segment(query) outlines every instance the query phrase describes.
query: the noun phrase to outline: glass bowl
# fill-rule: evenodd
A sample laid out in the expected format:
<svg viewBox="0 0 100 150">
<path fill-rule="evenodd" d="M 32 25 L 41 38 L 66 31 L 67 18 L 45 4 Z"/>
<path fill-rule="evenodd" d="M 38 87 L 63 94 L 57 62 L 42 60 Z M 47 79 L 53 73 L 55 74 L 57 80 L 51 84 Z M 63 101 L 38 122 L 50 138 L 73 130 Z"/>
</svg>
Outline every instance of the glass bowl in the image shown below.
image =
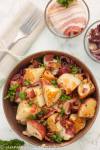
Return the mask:
<svg viewBox="0 0 100 150">
<path fill-rule="evenodd" d="M 53 12 L 53 17 L 50 13 L 51 6 L 54 6 L 51 8 L 55 8 L 54 9 L 58 6 L 55 7 L 54 3 L 55 5 L 55 3 L 58 5 L 62 6 L 60 4 L 57 4 L 57 2 L 57 0 L 50 0 L 47 5 L 45 9 L 45 21 L 48 28 L 51 32 L 57 36 L 61 37 L 62 38 L 72 38 L 77 36 L 81 34 L 86 28 L 89 22 L 90 16 L 90 12 L 88 7 L 85 1 L 83 0 L 77 0 L 78 6 L 75 4 L 71 5 L 71 6 L 67 8 L 65 7 L 63 7 L 64 11 L 65 11 L 63 15 L 60 15 L 64 12 L 61 10 L 59 14 L 59 11 L 56 12 L 56 18 L 54 13 Z M 65 22 L 67 18 L 67 20 L 68 22 L 66 23 L 69 23 L 70 20 L 74 18 L 75 19 L 79 18 L 80 16 L 80 18 L 83 17 L 85 18 L 85 23 L 83 20 L 84 26 L 85 27 L 81 27 L 81 29 L 79 33 L 74 35 L 68 36 L 64 34 L 65 33 L 60 31 Z M 70 25 L 70 24 L 68 24 L 63 27 L 65 28 L 65 32 L 67 30 Z M 77 9 L 75 11 L 75 7 L 76 5 L 78 7 L 78 12 Z M 75 20 L 74 22 L 74 27 L 77 27 L 76 23 L 75 25 Z M 70 8 L 69 14 L 68 11 L 67 13 L 65 9 L 69 10 Z M 71 25 L 72 27 L 73 23 L 72 21 Z M 70 12 L 73 10 L 75 12 Z M 54 16 L 56 20 L 53 19 Z M 59 19 L 58 17 L 60 17 L 60 21 Z M 67 17 L 65 16 L 64 15 L 67 15 Z M 81 12 L 81 13 L 79 12 L 80 10 Z M 81 15 L 81 16 L 78 15 L 82 14 Z M 78 21 L 77 25 L 79 23 Z M 61 29 L 59 30 L 58 28 L 59 28 Z M 75 5 L 74 7 L 73 5 L 74 5 Z M 61 9 L 63 8 L 59 8 Z M 57 22 L 58 20 L 58 24 Z M 71 29 L 70 31 L 72 31 Z M 65 18 L 62 18 L 63 17 Z M 61 22 L 62 21 L 64 22 Z M 58 26 L 59 24 L 59 27 Z M 75 28 L 74 29 L 75 31 Z"/>
<path fill-rule="evenodd" d="M 86 52 L 90 58 L 93 58 L 91 59 L 99 63 L 100 63 L 100 60 L 99 60 L 94 56 L 93 55 L 90 51 L 89 46 L 89 41 L 88 40 L 90 31 L 92 30 L 90 29 L 95 29 L 97 26 L 98 25 L 100 24 L 100 20 L 99 20 L 95 22 L 89 26 L 85 34 L 84 39 L 84 47 Z"/>
</svg>

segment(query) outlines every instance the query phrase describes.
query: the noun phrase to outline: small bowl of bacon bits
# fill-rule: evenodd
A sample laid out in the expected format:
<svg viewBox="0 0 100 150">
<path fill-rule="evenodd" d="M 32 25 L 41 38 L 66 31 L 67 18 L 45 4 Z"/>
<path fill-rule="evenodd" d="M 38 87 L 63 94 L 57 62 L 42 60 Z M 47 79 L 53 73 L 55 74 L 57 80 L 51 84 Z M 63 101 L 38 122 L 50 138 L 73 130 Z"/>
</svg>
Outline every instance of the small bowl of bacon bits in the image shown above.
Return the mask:
<svg viewBox="0 0 100 150">
<path fill-rule="evenodd" d="M 85 49 L 88 55 L 94 60 L 99 63 L 100 63 L 100 20 L 95 22 L 87 29 L 87 31 L 84 38 L 84 43 Z"/>
<path fill-rule="evenodd" d="M 89 21 L 90 16 L 89 9 L 87 5 L 84 0 L 50 0 L 46 7 L 45 12 L 45 19 L 47 26 L 51 32 L 52 32 L 56 35 L 63 38 L 72 38 L 77 36 L 81 34 L 85 29 L 86 28 Z"/>
<path fill-rule="evenodd" d="M 12 71 L 9 76 L 6 82 L 3 93 L 3 106 L 6 117 L 13 130 L 21 137 L 28 142 L 35 145 L 46 147 L 59 147 L 67 145 L 72 143 L 81 138 L 90 129 L 94 122 L 96 118 L 99 108 L 99 94 L 97 84 L 92 74 L 88 68 L 80 61 L 74 57 L 68 54 L 60 52 L 54 51 L 46 51 L 37 53 L 30 56 L 21 61 Z"/>
</svg>

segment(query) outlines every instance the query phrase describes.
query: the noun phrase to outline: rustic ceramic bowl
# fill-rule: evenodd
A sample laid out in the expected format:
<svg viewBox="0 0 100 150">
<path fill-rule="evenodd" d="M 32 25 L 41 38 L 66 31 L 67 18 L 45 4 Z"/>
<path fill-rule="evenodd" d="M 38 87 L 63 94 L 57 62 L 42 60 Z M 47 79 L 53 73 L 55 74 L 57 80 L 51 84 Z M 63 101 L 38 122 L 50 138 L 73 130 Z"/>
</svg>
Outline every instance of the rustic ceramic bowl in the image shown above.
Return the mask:
<svg viewBox="0 0 100 150">
<path fill-rule="evenodd" d="M 28 142 L 34 145 L 40 146 L 51 147 L 49 148 L 55 147 L 59 147 L 68 145 L 76 141 L 81 138 L 84 134 L 86 134 L 89 129 L 90 129 L 94 122 L 97 116 L 97 115 L 99 108 L 99 93 L 96 81 L 91 72 L 83 63 L 76 58 L 66 53 L 55 51 L 43 51 L 45 52 L 40 52 L 27 57 L 23 60 L 11 71 L 10 75 L 9 75 L 4 87 L 3 94 L 3 108 L 7 119 L 12 129 L 22 138 Z M 76 62 L 76 64 L 82 68 L 84 72 L 89 74 L 90 77 L 96 88 L 95 96 L 97 101 L 97 106 L 95 115 L 92 119 L 88 120 L 88 121 L 85 128 L 78 133 L 74 138 L 68 141 L 66 141 L 60 144 L 56 143 L 50 143 L 46 141 L 40 141 L 37 139 L 33 137 L 28 137 L 23 135 L 22 132 L 23 131 L 25 127 L 19 124 L 18 123 L 16 120 L 16 116 L 17 104 L 12 103 L 8 100 L 4 100 L 4 98 L 7 94 L 7 93 L 9 86 L 10 80 L 12 79 L 13 75 L 19 72 L 19 70 L 27 66 L 32 58 L 35 59 L 35 58 L 46 54 L 53 54 L 61 56 L 61 55 L 66 56 L 70 58 Z"/>
</svg>

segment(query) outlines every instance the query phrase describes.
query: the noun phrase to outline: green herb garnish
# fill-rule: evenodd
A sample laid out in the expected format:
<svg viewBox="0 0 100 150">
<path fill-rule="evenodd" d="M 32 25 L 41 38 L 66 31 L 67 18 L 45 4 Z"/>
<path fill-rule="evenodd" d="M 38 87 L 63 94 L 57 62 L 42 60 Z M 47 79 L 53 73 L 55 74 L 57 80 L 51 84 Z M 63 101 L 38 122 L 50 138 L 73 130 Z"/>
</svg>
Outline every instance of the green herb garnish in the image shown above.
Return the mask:
<svg viewBox="0 0 100 150">
<path fill-rule="evenodd" d="M 41 63 L 40 66 L 41 67 L 46 67 L 45 64 Z"/>
<path fill-rule="evenodd" d="M 45 63 L 44 65 L 43 60 L 44 56 L 39 56 L 41 57 L 37 57 L 36 60 L 37 61 L 39 62 L 39 66 L 41 67 L 45 67 Z"/>
<path fill-rule="evenodd" d="M 47 125 L 47 121 L 45 120 L 41 120 L 39 121 L 42 125 L 46 126 Z"/>
<path fill-rule="evenodd" d="M 32 103 L 34 102 L 30 101 L 28 103 L 30 107 L 34 104 Z"/>
<path fill-rule="evenodd" d="M 76 0 L 57 0 L 57 2 L 65 7 L 67 7 Z"/>
<path fill-rule="evenodd" d="M 43 115 L 44 115 L 45 112 L 41 110 L 41 111 L 34 115 L 31 115 L 26 119 L 31 120 L 36 120 Z"/>
<path fill-rule="evenodd" d="M 77 74 L 79 71 L 79 67 L 75 66 L 77 65 L 72 65 L 71 68 L 71 73 L 73 74 Z"/>
<path fill-rule="evenodd" d="M 21 92 L 20 91 L 19 96 L 21 100 L 25 100 L 26 98 L 26 93 L 25 92 Z"/>
<path fill-rule="evenodd" d="M 38 116 L 36 117 L 40 117 L 45 114 L 45 112 L 41 110 L 41 111 L 36 114 Z"/>
<path fill-rule="evenodd" d="M 24 83 L 25 86 L 27 86 L 31 84 L 32 83 L 28 80 L 25 80 Z"/>
<path fill-rule="evenodd" d="M 66 101 L 71 99 L 71 96 L 69 96 L 63 93 L 60 97 L 61 102 L 62 101 Z"/>
<path fill-rule="evenodd" d="M 80 101 L 82 104 L 84 100 L 82 99 L 80 99 Z"/>
<path fill-rule="evenodd" d="M 63 107 L 62 106 L 60 113 L 61 116 L 64 116 L 65 115 L 65 111 Z"/>
<path fill-rule="evenodd" d="M 57 80 L 51 80 L 51 84 L 55 86 L 56 88 L 57 86 Z"/>
<path fill-rule="evenodd" d="M 43 64 L 43 60 L 44 56 L 39 56 L 41 57 L 37 57 L 36 59 L 38 62 Z"/>
<path fill-rule="evenodd" d="M 56 59 L 58 63 L 62 63 L 61 62 L 60 56 L 55 56 L 55 60 Z"/>
<path fill-rule="evenodd" d="M 7 96 L 3 99 L 8 99 L 9 97 L 10 101 L 14 101 L 15 96 L 17 88 L 19 87 L 19 84 L 13 84 L 15 85 L 11 85 L 8 91 Z"/>
<path fill-rule="evenodd" d="M 37 115 L 31 115 L 26 119 L 31 120 L 37 120 Z"/>
<path fill-rule="evenodd" d="M 54 135 L 53 134 L 51 138 L 54 142 L 61 143 L 63 140 L 63 136 L 62 138 L 59 134 L 55 134 Z"/>
<path fill-rule="evenodd" d="M 4 140 L 0 140 L 0 150 L 20 150 L 21 146 L 23 146 L 25 144 L 24 141 L 18 140 L 19 139 L 16 139 L 8 141 Z"/>
</svg>

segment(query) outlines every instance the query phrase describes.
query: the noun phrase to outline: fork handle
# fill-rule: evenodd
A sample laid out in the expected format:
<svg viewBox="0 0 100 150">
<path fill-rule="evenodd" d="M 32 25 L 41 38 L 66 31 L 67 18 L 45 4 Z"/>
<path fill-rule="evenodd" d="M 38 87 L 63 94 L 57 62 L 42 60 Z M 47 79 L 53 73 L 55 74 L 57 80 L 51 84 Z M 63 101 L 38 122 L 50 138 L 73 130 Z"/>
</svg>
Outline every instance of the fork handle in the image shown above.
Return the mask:
<svg viewBox="0 0 100 150">
<path fill-rule="evenodd" d="M 8 49 L 10 49 L 19 41 L 24 38 L 26 38 L 26 36 L 21 32 L 19 32 L 15 39 L 8 47 Z"/>
<path fill-rule="evenodd" d="M 8 49 L 11 49 L 15 44 L 16 42 L 17 44 L 17 41 L 12 43 L 8 46 Z"/>
</svg>

